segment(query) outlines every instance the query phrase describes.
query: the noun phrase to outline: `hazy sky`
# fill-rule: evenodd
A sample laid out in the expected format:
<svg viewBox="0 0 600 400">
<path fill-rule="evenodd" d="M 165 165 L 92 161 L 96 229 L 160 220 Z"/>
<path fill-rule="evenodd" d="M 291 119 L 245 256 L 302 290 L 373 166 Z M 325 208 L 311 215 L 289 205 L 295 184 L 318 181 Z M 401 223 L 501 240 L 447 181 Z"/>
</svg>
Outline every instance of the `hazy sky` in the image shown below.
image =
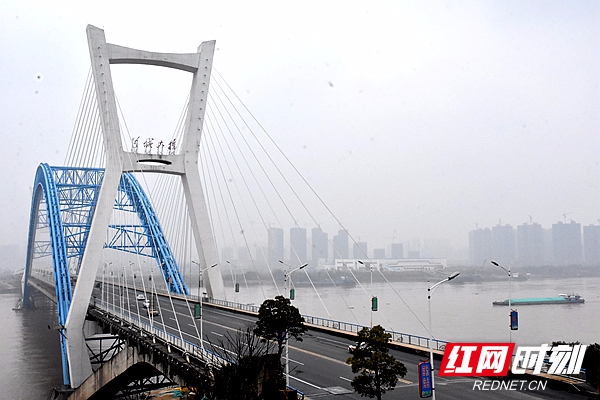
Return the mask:
<svg viewBox="0 0 600 400">
<path fill-rule="evenodd" d="M 515 226 L 531 219 L 546 227 L 566 217 L 588 226 L 600 219 L 600 11 L 598 1 L 305 1 L 289 6 L 289 2 L 195 1 L 146 2 L 128 1 L 8 1 L 0 2 L 0 135 L 2 142 L 0 207 L 2 214 L 1 244 L 26 244 L 33 177 L 40 161 L 62 166 L 90 66 L 86 35 L 87 23 L 104 29 L 109 43 L 153 51 L 194 52 L 202 41 L 216 39 L 215 67 L 347 227 L 373 248 L 398 240 L 448 237 L 452 244 L 466 246 L 468 230 L 508 223 Z M 172 130 L 189 87 L 173 90 L 173 101 L 164 109 L 166 129 Z M 130 83 L 124 94 L 134 99 L 146 84 L 162 86 L 168 100 L 178 77 L 167 76 L 159 81 Z M 153 110 L 134 111 L 131 119 L 143 122 Z"/>
</svg>

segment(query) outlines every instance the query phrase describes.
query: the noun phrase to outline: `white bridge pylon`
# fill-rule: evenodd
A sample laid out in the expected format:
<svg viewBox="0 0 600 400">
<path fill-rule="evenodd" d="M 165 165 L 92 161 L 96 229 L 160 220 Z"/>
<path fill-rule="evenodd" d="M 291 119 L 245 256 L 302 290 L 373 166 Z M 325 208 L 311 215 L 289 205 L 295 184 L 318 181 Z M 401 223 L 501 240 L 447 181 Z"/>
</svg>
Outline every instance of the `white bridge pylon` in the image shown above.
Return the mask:
<svg viewBox="0 0 600 400">
<path fill-rule="evenodd" d="M 200 264 L 206 266 L 218 265 L 206 270 L 206 285 L 208 297 L 225 299 L 225 293 L 217 251 L 210 224 L 199 173 L 199 153 L 213 60 L 215 41 L 206 41 L 199 46 L 196 53 L 177 54 L 148 52 L 107 43 L 102 29 L 88 25 L 87 34 L 97 101 L 100 113 L 100 120 L 106 157 L 105 172 L 83 257 L 66 323 L 67 352 L 71 387 L 78 387 L 93 373 L 86 347 L 83 329 L 86 314 L 101 258 L 102 251 L 121 177 L 124 172 L 147 172 L 180 175 Z M 179 69 L 193 74 L 190 96 L 182 143 L 177 154 L 140 154 L 123 150 L 110 64 L 142 64 Z"/>
</svg>

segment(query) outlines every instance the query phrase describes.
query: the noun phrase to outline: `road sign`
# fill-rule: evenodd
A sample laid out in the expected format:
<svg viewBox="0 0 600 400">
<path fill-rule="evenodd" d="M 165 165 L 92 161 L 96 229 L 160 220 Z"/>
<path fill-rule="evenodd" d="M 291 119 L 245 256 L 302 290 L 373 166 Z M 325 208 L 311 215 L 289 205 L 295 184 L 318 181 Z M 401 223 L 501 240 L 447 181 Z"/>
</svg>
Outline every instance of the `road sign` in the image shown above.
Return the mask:
<svg viewBox="0 0 600 400">
<path fill-rule="evenodd" d="M 518 314 L 517 310 L 511 310 L 510 315 L 511 326 L 511 330 L 518 330 Z"/>
<path fill-rule="evenodd" d="M 419 378 L 419 394 L 421 398 L 425 398 L 432 397 L 432 385 L 431 366 L 430 362 L 422 362 L 418 364 Z"/>
</svg>

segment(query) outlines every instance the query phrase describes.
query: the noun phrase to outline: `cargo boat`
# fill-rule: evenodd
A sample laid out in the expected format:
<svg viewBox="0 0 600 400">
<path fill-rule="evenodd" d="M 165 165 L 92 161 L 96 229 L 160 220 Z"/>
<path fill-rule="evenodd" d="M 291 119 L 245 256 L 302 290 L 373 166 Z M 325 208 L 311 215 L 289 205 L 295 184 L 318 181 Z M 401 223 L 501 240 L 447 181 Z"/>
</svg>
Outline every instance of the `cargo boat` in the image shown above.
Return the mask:
<svg viewBox="0 0 600 400">
<path fill-rule="evenodd" d="M 574 294 L 559 294 L 558 297 L 551 297 L 529 298 L 524 298 L 510 299 L 511 306 L 529 305 L 548 304 L 579 304 L 584 303 L 585 300 L 578 295 Z M 493 301 L 493 305 L 503 305 L 508 306 L 509 304 L 508 300 L 504 300 L 502 301 Z"/>
</svg>

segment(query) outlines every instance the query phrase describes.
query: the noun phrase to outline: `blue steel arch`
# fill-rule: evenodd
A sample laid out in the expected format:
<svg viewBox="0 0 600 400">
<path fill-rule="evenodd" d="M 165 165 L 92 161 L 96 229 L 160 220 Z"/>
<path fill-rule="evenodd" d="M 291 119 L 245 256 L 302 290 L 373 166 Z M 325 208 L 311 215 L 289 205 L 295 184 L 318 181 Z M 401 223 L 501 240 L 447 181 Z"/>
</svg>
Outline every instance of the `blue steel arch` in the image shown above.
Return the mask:
<svg viewBox="0 0 600 400">
<path fill-rule="evenodd" d="M 116 234 L 106 245 L 106 247 L 137 254 L 149 256 L 156 259 L 166 281 L 170 291 L 179 294 L 190 294 L 172 251 L 166 239 L 158 218 L 148 198 L 140 184 L 132 173 L 124 173 L 121 178 L 119 189 L 120 194 L 115 202 L 115 209 L 125 210 L 136 212 L 141 222 L 141 226 L 121 225 L 111 225 L 110 227 L 116 230 Z M 137 232 L 135 228 L 142 228 Z M 149 249 L 150 253 L 145 252 Z"/>
<path fill-rule="evenodd" d="M 26 264 L 23 282 L 23 306 L 29 306 L 30 292 L 27 282 L 32 270 L 33 258 L 51 254 L 53 267 L 63 371 L 63 380 L 66 386 L 70 383 L 67 357 L 66 340 L 63 332 L 72 298 L 71 272 L 69 266 L 73 266 L 74 275 L 78 273 L 85 248 L 98 195 L 104 174 L 104 170 L 99 168 L 52 167 L 42 162 L 36 172 L 30 214 Z M 155 258 L 164 276 L 170 291 L 181 294 L 189 294 L 176 260 L 164 235 L 157 216 L 148 198 L 134 175 L 130 173 L 123 173 L 119 188 L 120 195 L 115 200 L 114 209 L 133 211 L 139 216 L 140 226 L 110 226 L 118 231 L 105 247 L 134 253 Z M 49 229 L 50 243 L 44 246 L 36 246 L 36 233 L 38 222 L 42 220 L 40 213 L 40 204 L 44 198 L 46 206 L 45 224 Z M 138 243 L 133 246 L 127 244 Z"/>
<path fill-rule="evenodd" d="M 35 237 L 39 208 L 43 195 L 46 203 L 46 214 L 50 237 L 52 260 L 54 272 L 54 278 L 62 360 L 63 374 L 63 381 L 65 385 L 70 384 L 67 354 L 66 340 L 64 334 L 64 327 L 72 298 L 72 289 L 68 264 L 67 245 L 61 216 L 60 203 L 52 170 L 48 164 L 40 164 L 36 172 L 31 206 L 26 264 L 23 282 L 23 306 L 28 306 L 30 295 L 27 280 L 31 272 L 35 249 Z"/>
</svg>

